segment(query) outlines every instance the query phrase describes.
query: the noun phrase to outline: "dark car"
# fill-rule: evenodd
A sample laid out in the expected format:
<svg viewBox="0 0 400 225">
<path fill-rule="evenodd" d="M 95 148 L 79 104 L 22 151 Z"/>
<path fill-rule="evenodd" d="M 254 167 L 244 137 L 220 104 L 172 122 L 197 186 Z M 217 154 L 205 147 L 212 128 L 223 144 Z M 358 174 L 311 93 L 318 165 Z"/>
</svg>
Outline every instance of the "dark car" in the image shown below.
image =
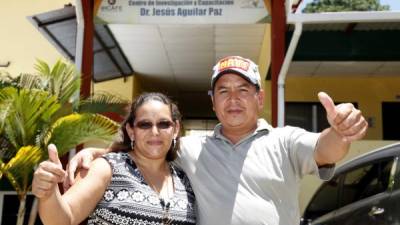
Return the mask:
<svg viewBox="0 0 400 225">
<path fill-rule="evenodd" d="M 337 169 L 334 176 L 330 181 L 324 182 L 313 196 L 304 213 L 301 223 L 303 225 L 317 224 L 322 225 L 400 225 L 400 164 L 399 160 L 400 154 L 400 143 L 396 143 L 379 149 L 361 156 L 344 164 Z"/>
</svg>

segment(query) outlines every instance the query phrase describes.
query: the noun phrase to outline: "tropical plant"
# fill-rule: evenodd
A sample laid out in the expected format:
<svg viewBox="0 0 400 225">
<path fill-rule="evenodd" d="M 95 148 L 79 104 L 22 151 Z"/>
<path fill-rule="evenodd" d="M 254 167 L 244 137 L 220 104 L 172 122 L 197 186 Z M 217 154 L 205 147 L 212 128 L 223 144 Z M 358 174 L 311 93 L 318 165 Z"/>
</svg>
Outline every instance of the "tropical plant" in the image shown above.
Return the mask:
<svg viewBox="0 0 400 225">
<path fill-rule="evenodd" d="M 114 112 L 122 114 L 127 102 L 118 97 L 103 93 L 92 96 L 85 100 L 79 101 L 80 77 L 74 66 L 59 60 L 51 69 L 46 62 L 38 60 L 35 67 L 38 74 L 22 74 L 16 77 L 6 76 L 1 76 L 0 88 L 0 177 L 5 176 L 17 193 L 20 203 L 17 221 L 17 225 L 22 225 L 25 214 L 26 196 L 31 187 L 31 181 L 34 168 L 39 162 L 47 158 L 47 145 L 54 142 L 61 156 L 77 145 L 93 139 L 111 140 L 117 131 L 119 125 L 113 121 L 97 113 L 102 112 Z"/>
<path fill-rule="evenodd" d="M 307 4 L 303 11 L 305 13 L 328 12 L 354 11 L 382 11 L 389 10 L 391 6 L 385 5 L 381 5 L 379 0 L 313 0 L 313 2 Z"/>
</svg>

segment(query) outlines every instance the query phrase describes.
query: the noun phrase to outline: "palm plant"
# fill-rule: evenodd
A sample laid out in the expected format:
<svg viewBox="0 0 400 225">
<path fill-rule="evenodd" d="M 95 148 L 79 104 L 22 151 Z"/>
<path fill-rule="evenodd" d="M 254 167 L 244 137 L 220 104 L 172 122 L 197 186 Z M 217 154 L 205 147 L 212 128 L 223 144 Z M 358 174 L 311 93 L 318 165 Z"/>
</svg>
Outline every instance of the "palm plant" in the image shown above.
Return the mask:
<svg viewBox="0 0 400 225">
<path fill-rule="evenodd" d="M 97 113 L 110 112 L 123 113 L 126 102 L 115 96 L 103 93 L 94 96 L 79 102 L 80 77 L 73 66 L 59 60 L 51 69 L 46 62 L 38 60 L 36 67 L 37 75 L 22 74 L 15 78 L 8 76 L 1 76 L 0 85 L 0 179 L 4 175 L 16 191 L 20 202 L 17 221 L 17 225 L 22 225 L 25 213 L 26 196 L 31 187 L 31 181 L 34 168 L 40 161 L 47 158 L 47 145 L 53 143 L 57 146 L 60 156 L 64 154 L 77 145 L 91 139 L 100 139 L 110 141 L 118 130 L 118 124 L 111 120 Z"/>
</svg>

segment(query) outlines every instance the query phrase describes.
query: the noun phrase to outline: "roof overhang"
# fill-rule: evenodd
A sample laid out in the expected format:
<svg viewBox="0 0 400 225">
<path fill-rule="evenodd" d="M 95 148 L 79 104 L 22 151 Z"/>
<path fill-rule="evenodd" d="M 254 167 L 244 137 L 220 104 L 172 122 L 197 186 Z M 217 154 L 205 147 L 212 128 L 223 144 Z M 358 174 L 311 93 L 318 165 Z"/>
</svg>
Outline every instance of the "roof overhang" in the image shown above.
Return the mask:
<svg viewBox="0 0 400 225">
<path fill-rule="evenodd" d="M 75 6 L 67 5 L 64 8 L 27 17 L 31 22 L 62 55 L 71 61 L 75 61 L 76 51 L 77 23 Z M 119 44 L 107 25 L 96 24 L 94 32 L 93 52 L 94 54 L 93 77 L 93 81 L 98 82 L 128 76 L 134 74 L 133 70 Z"/>
<path fill-rule="evenodd" d="M 218 59 L 231 55 L 240 55 L 258 62 L 266 30 L 266 23 L 252 24 L 165 24 L 161 25 L 149 24 L 96 24 L 94 38 L 94 81 L 102 81 L 126 76 L 132 74 L 133 68 L 143 90 L 148 91 L 163 91 L 180 103 L 180 107 L 186 117 L 199 118 L 214 118 L 210 98 L 207 94 L 210 87 L 210 79 L 212 67 Z M 74 61 L 75 57 L 77 26 L 75 6 L 66 6 L 65 8 L 32 16 L 30 20 L 47 39 L 66 57 Z"/>
<path fill-rule="evenodd" d="M 301 13 L 289 14 L 287 17 L 288 28 L 286 38 L 287 47 L 292 37 L 295 24 L 302 23 L 302 32 L 290 66 L 288 70 L 288 76 L 400 76 L 400 45 L 398 44 L 400 39 L 400 12 L 394 12 L 386 11 L 384 12 L 347 12 L 319 13 L 305 14 Z"/>
<path fill-rule="evenodd" d="M 370 11 L 366 12 L 335 12 L 313 13 L 296 13 L 287 15 L 287 23 L 290 24 L 300 23 L 307 24 L 318 24 L 341 23 L 357 23 L 374 22 L 372 23 L 381 22 L 400 22 L 400 12 L 394 11 Z"/>
<path fill-rule="evenodd" d="M 278 112 L 277 121 L 278 126 L 284 126 L 285 105 L 285 81 L 287 76 L 372 76 L 370 75 L 379 76 L 383 74 L 391 76 L 400 76 L 400 51 L 398 51 L 398 40 L 400 40 L 400 12 L 341 12 L 305 14 L 301 13 L 291 13 L 287 9 L 287 23 L 289 27 L 286 35 L 287 44 L 287 48 L 285 57 L 277 79 L 277 114 Z M 290 28 L 293 24 L 295 28 Z"/>
</svg>

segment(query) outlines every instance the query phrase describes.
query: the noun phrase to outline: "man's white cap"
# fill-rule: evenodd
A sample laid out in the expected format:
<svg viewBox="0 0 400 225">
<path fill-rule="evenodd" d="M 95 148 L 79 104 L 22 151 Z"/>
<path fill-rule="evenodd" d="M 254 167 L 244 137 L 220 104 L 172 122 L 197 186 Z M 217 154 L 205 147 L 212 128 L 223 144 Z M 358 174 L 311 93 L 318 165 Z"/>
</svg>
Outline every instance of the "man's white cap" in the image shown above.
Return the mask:
<svg viewBox="0 0 400 225">
<path fill-rule="evenodd" d="M 256 86 L 257 90 L 261 88 L 261 80 L 259 72 L 258 67 L 254 62 L 249 59 L 244 58 L 240 56 L 229 56 L 222 59 L 213 67 L 213 74 L 211 80 L 211 87 L 213 92 L 214 86 L 216 82 L 222 75 L 230 73 L 236 74 L 240 76 L 252 84 Z"/>
</svg>

